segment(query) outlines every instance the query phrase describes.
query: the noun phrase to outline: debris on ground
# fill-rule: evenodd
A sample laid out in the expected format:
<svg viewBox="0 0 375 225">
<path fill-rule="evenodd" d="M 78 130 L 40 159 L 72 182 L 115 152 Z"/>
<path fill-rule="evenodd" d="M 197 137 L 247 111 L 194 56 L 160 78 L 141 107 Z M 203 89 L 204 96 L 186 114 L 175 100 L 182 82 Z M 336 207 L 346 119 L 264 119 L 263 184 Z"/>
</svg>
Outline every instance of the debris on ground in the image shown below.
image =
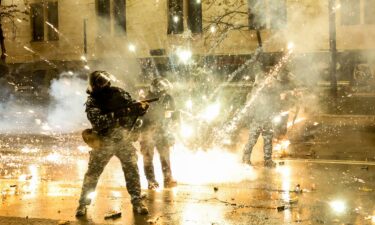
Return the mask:
<svg viewBox="0 0 375 225">
<path fill-rule="evenodd" d="M 369 170 L 369 166 L 362 166 L 361 169 L 363 170 L 367 170 L 368 171 Z"/>
<path fill-rule="evenodd" d="M 354 179 L 353 177 L 354 181 L 361 183 L 365 183 L 366 182 L 362 179 L 354 177 Z"/>
<path fill-rule="evenodd" d="M 285 165 L 285 162 L 284 161 L 280 161 L 279 164 L 281 166 Z"/>
<path fill-rule="evenodd" d="M 369 215 L 371 216 L 367 216 L 363 219 L 368 220 L 373 220 L 371 221 L 375 222 L 375 215 L 373 216 Z"/>
<path fill-rule="evenodd" d="M 370 192 L 374 191 L 374 189 L 366 187 L 360 187 L 359 190 L 362 191 L 366 192 Z"/>
<path fill-rule="evenodd" d="M 325 224 L 325 221 L 324 221 L 320 219 L 316 219 L 315 221 L 320 224 Z"/>
<path fill-rule="evenodd" d="M 117 211 L 112 211 L 108 213 L 107 213 L 104 218 L 105 220 L 110 219 L 116 219 L 121 217 L 122 215 L 122 213 Z"/>
<path fill-rule="evenodd" d="M 302 193 L 303 191 L 301 188 L 300 184 L 297 184 L 294 190 L 295 193 Z"/>
<path fill-rule="evenodd" d="M 278 212 L 285 211 L 283 210 L 289 209 L 284 205 L 280 206 L 278 206 L 277 209 Z"/>
<path fill-rule="evenodd" d="M 215 192 L 216 192 L 220 189 L 217 187 L 215 187 L 213 188 Z"/>
<path fill-rule="evenodd" d="M 158 220 L 162 217 L 160 216 L 158 216 L 151 219 L 148 219 L 147 222 L 148 223 L 151 225 L 153 225 L 157 224 Z"/>
<path fill-rule="evenodd" d="M 298 197 L 293 197 L 295 198 L 291 198 L 287 201 L 289 204 L 293 204 L 298 203 L 298 199 L 299 201 Z"/>
</svg>

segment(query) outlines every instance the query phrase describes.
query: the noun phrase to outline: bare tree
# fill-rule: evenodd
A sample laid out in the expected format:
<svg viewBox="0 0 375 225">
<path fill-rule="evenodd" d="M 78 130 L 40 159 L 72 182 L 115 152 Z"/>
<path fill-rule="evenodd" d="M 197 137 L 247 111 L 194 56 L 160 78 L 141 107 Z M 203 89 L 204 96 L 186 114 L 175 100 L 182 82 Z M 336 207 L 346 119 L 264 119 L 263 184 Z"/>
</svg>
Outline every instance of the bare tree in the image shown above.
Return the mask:
<svg viewBox="0 0 375 225">
<path fill-rule="evenodd" d="M 229 32 L 233 31 L 237 31 L 241 32 L 250 30 L 254 30 L 257 36 L 258 46 L 262 48 L 262 42 L 259 29 L 260 30 L 262 27 L 260 18 L 263 18 L 259 9 L 259 4 L 254 5 L 253 9 L 249 9 L 247 2 L 247 0 L 203 0 L 202 3 L 207 5 L 207 12 L 203 19 L 204 25 L 203 30 L 206 35 L 205 37 L 205 41 L 210 39 L 215 41 L 213 42 L 214 48 L 221 43 L 225 39 Z"/>
<path fill-rule="evenodd" d="M 16 30 L 16 21 L 19 20 L 23 21 L 22 20 L 26 21 L 27 19 L 24 17 L 29 14 L 27 8 L 25 7 L 25 9 L 20 9 L 20 7 L 15 4 L 5 5 L 2 4 L 2 0 L 0 0 L 0 36 L 1 56 L 1 60 L 4 64 L 7 56 L 6 51 L 5 42 L 5 38 L 2 25 L 5 20 L 9 21 L 11 24 L 13 28 L 13 33 L 15 36 Z M 28 4 L 28 1 L 24 1 L 25 6 L 29 5 Z"/>
</svg>

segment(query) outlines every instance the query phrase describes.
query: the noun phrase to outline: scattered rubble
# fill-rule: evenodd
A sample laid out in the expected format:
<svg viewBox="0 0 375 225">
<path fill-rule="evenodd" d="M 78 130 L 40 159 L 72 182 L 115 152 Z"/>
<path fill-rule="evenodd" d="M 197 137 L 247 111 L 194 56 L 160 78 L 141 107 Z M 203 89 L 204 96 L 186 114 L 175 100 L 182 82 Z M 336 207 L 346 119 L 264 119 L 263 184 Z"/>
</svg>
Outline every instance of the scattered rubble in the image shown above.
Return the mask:
<svg viewBox="0 0 375 225">
<path fill-rule="evenodd" d="M 112 219 L 116 219 L 121 217 L 122 215 L 122 213 L 117 211 L 110 211 L 112 212 L 108 212 L 105 216 L 104 218 L 105 220 Z"/>
<path fill-rule="evenodd" d="M 367 170 L 368 171 L 369 170 L 369 166 L 362 166 L 361 169 L 363 170 Z"/>
<path fill-rule="evenodd" d="M 297 184 L 294 190 L 295 193 L 302 193 L 303 191 L 301 188 L 300 184 Z"/>
<path fill-rule="evenodd" d="M 283 210 L 289 209 L 284 205 L 280 206 L 278 206 L 277 209 L 278 212 L 285 211 Z"/>
<path fill-rule="evenodd" d="M 374 191 L 374 189 L 366 187 L 360 187 L 359 190 L 362 191 L 366 192 L 370 192 Z"/>
</svg>

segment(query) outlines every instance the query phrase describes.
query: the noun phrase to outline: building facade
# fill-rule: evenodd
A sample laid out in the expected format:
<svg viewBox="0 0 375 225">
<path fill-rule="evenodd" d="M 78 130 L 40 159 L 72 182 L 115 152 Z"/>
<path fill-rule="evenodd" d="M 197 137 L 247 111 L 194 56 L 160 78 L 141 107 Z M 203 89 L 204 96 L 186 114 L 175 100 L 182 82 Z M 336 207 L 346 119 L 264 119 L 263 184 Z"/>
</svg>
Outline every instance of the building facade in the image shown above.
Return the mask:
<svg viewBox="0 0 375 225">
<path fill-rule="evenodd" d="M 265 52 L 284 52 L 288 45 L 293 45 L 297 54 L 329 53 L 329 17 L 328 0 L 269 0 L 265 1 L 249 0 L 82 0 L 29 0 L 29 5 L 25 6 L 23 0 L 3 0 L 3 5 L 14 3 L 22 7 L 29 7 L 30 14 L 25 21 L 17 18 L 14 25 L 6 19 L 2 19 L 9 64 L 46 62 L 44 66 L 53 66 L 63 62 L 71 62 L 81 66 L 82 61 L 96 61 L 117 59 L 122 63 L 131 62 L 135 59 L 156 58 L 166 58 L 178 54 L 208 57 L 252 55 L 259 44 L 256 30 L 260 30 L 262 46 Z M 375 47 L 375 0 L 337 0 L 333 9 L 336 13 L 337 45 L 338 52 L 351 57 L 357 55 L 373 63 Z"/>
</svg>

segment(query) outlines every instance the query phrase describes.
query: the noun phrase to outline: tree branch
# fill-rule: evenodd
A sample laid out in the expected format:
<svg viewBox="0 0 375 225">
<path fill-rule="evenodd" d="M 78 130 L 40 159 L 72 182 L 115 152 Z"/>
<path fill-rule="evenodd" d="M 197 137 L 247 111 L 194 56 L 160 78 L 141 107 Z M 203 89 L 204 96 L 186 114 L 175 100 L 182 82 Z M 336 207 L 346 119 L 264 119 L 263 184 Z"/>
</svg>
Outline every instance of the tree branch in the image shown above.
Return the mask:
<svg viewBox="0 0 375 225">
<path fill-rule="evenodd" d="M 23 11 L 19 9 L 17 5 L 13 4 L 9 5 L 2 5 L 2 0 L 0 0 L 0 37 L 1 57 L 1 61 L 5 63 L 7 54 L 6 55 L 5 38 L 4 33 L 2 27 L 2 23 L 4 20 L 4 18 L 8 19 L 11 23 L 13 27 L 13 32 L 15 32 L 16 26 L 15 20 L 18 19 L 19 14 L 20 15 L 28 15 L 28 11 L 26 10 Z M 28 1 L 24 0 L 24 4 L 28 6 Z M 27 19 L 23 18 L 21 19 L 25 20 Z"/>
</svg>

